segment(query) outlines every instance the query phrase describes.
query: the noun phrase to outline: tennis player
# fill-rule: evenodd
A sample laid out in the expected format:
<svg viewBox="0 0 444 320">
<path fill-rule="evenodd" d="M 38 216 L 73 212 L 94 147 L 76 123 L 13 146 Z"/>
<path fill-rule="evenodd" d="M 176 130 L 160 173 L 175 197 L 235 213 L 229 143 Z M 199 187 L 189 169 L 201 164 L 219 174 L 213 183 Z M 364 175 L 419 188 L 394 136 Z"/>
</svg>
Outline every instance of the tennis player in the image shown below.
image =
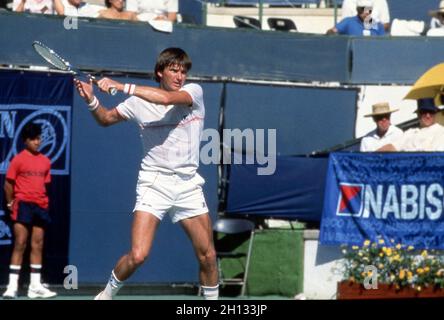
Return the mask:
<svg viewBox="0 0 444 320">
<path fill-rule="evenodd" d="M 130 119 L 139 125 L 144 151 L 144 155 L 139 173 L 136 191 L 137 195 L 133 215 L 131 249 L 119 259 L 112 272 L 105 289 L 96 296 L 95 300 L 108 300 L 113 298 L 123 284 L 148 257 L 157 228 L 165 215 L 169 214 L 173 223 L 179 222 L 192 242 L 199 264 L 199 275 L 202 293 L 205 299 L 217 300 L 219 295 L 216 259 L 212 233 L 212 225 L 202 188 L 205 180 L 195 171 L 198 167 L 200 139 L 203 129 L 205 112 L 202 87 L 195 83 L 185 84 L 188 72 L 191 68 L 192 62 L 186 53 L 181 48 L 167 48 L 159 54 L 155 68 L 155 77 L 160 87 L 138 86 L 131 84 L 123 84 L 108 78 L 99 79 L 98 85 L 101 91 L 107 92 L 113 87 L 131 96 L 111 110 L 103 107 L 93 92 L 92 82 L 86 83 L 76 79 L 75 84 L 80 95 L 88 105 L 92 115 L 100 126 L 108 126 Z"/>
</svg>

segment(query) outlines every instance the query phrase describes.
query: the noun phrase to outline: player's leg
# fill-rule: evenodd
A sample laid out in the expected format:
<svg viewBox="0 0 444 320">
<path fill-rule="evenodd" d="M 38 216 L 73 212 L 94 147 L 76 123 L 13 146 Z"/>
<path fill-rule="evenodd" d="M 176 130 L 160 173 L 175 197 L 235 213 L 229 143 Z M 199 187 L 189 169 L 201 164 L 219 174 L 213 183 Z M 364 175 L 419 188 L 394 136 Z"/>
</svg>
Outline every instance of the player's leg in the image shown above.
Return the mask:
<svg viewBox="0 0 444 320">
<path fill-rule="evenodd" d="M 131 248 L 129 252 L 120 258 L 113 270 L 105 290 L 100 293 L 96 296 L 96 300 L 104 300 L 111 299 L 115 296 L 122 285 L 124 280 L 128 279 L 145 260 L 148 256 L 151 249 L 153 240 L 158 226 L 160 222 L 159 218 L 154 215 L 147 212 L 139 211 L 135 211 L 133 220 L 131 236 Z"/>
<path fill-rule="evenodd" d="M 181 220 L 180 222 L 191 241 L 199 263 L 199 275 L 202 291 L 203 289 L 203 294 L 206 299 L 217 299 L 219 294 L 218 289 L 218 277 L 216 255 L 213 239 L 212 226 L 211 220 L 209 214 L 208 213 Z"/>
<path fill-rule="evenodd" d="M 28 298 L 49 298 L 53 297 L 57 295 L 56 293 L 50 290 L 42 284 L 41 279 L 42 261 L 44 241 L 44 237 L 45 231 L 43 226 L 34 225 L 32 227 L 31 240 L 30 267 L 31 271 L 30 278 L 30 284 L 28 290 Z"/>
<path fill-rule="evenodd" d="M 2 296 L 7 299 L 13 299 L 17 297 L 19 275 L 23 259 L 23 255 L 26 249 L 29 232 L 28 227 L 24 224 L 20 222 L 14 222 L 13 228 L 14 238 L 14 242 L 10 266 L 9 282 L 6 290 Z"/>
</svg>

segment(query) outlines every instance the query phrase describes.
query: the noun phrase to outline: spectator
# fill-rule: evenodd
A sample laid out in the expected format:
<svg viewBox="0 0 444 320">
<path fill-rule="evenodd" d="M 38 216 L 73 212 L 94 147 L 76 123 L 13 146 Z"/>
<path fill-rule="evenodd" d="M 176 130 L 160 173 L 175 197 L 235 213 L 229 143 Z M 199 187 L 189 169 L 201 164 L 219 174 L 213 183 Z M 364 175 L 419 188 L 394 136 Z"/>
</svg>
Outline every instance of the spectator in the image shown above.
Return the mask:
<svg viewBox="0 0 444 320">
<path fill-rule="evenodd" d="M 377 128 L 369 133 L 361 140 L 360 151 L 365 152 L 375 151 L 384 145 L 391 143 L 392 140 L 395 139 L 403 134 L 403 131 L 397 127 L 391 124 L 390 118 L 392 113 L 398 111 L 398 109 L 390 110 L 390 105 L 386 102 L 381 103 L 377 103 L 372 106 L 372 113 L 365 115 L 365 117 L 372 117 L 377 126 Z"/>
<path fill-rule="evenodd" d="M 390 29 L 390 17 L 389 8 L 386 0 L 373 0 L 374 5 L 373 6 L 372 17 L 378 22 L 382 23 L 386 32 Z M 342 4 L 342 20 L 348 17 L 352 17 L 356 15 L 357 0 L 344 0 Z"/>
<path fill-rule="evenodd" d="M 444 36 L 444 1 L 440 1 L 439 7 L 437 10 L 433 10 L 429 12 L 429 15 L 433 17 L 432 18 L 430 22 L 430 28 L 427 33 L 427 36 Z"/>
<path fill-rule="evenodd" d="M 135 12 L 129 11 L 125 11 L 124 8 L 124 4 L 125 0 L 105 0 L 105 4 L 108 9 L 102 10 L 99 13 L 98 19 L 99 18 L 118 19 L 123 20 L 127 20 L 138 21 L 137 16 Z"/>
<path fill-rule="evenodd" d="M 393 140 L 390 144 L 385 145 L 376 151 L 444 151 L 444 127 L 437 123 L 436 122 L 436 115 L 440 110 L 435 106 L 434 99 L 428 98 L 426 99 L 418 99 L 418 108 L 416 112 L 418 117 L 420 126 L 417 128 L 407 130 L 403 135 L 398 138 Z"/>
<path fill-rule="evenodd" d="M 384 35 L 384 28 L 382 24 L 373 20 L 371 15 L 373 6 L 373 2 L 370 0 L 357 0 L 356 15 L 352 17 L 348 17 L 342 20 L 334 27 L 328 30 L 326 34 L 337 34 L 359 36 Z"/>
<path fill-rule="evenodd" d="M 54 4 L 55 10 L 58 15 L 72 16 L 87 17 L 98 17 L 98 8 L 103 8 L 103 7 L 91 5 L 81 0 L 54 0 Z"/>
<path fill-rule="evenodd" d="M 42 131 L 41 126 L 30 122 L 23 129 L 21 136 L 25 145 L 25 149 L 15 156 L 10 163 L 6 176 L 4 188 L 7 207 L 10 212 L 13 223 L 14 237 L 14 244 L 11 258 L 9 280 L 7 288 L 3 295 L 3 299 L 13 299 L 17 298 L 19 276 L 24 254 L 29 239 L 31 244 L 30 257 L 31 276 L 28 291 L 28 298 L 50 298 L 56 296 L 55 292 L 51 291 L 41 283 L 42 256 L 45 230 L 51 220 L 48 209 L 49 202 L 47 188 L 51 180 L 50 170 L 51 168 L 50 159 L 38 151 L 41 145 L 41 137 Z"/>
<path fill-rule="evenodd" d="M 54 14 L 54 0 L 14 0 L 13 3 L 13 11 L 20 12 L 38 13 L 43 14 Z"/>
<path fill-rule="evenodd" d="M 176 22 L 177 18 L 178 8 L 178 0 L 128 0 L 126 8 L 129 11 L 133 11 L 137 13 L 138 19 L 143 21 L 154 20 L 168 20 L 172 22 Z"/>
</svg>

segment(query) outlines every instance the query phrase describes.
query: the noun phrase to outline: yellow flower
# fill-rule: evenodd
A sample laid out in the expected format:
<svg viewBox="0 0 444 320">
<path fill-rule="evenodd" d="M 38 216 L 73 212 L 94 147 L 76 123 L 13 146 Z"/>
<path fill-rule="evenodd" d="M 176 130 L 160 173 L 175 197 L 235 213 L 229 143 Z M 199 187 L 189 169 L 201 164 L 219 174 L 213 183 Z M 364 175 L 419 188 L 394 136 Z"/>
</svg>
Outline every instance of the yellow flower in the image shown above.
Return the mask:
<svg viewBox="0 0 444 320">
<path fill-rule="evenodd" d="M 382 251 L 385 253 L 387 251 L 387 247 L 383 246 L 385 247 L 382 247 Z"/>
<path fill-rule="evenodd" d="M 414 247 L 412 246 L 408 246 L 407 250 L 408 248 L 408 251 L 410 251 L 414 250 Z"/>
<path fill-rule="evenodd" d="M 365 247 L 370 245 L 370 240 L 365 240 L 363 244 L 364 247 L 365 245 Z"/>
<path fill-rule="evenodd" d="M 384 244 L 385 243 L 383 239 L 379 239 L 378 243 L 380 244 Z"/>
<path fill-rule="evenodd" d="M 357 254 L 361 257 L 364 255 L 362 254 L 364 253 L 360 252 Z"/>
<path fill-rule="evenodd" d="M 400 255 L 398 254 L 394 256 L 393 259 L 395 261 L 400 261 Z"/>
<path fill-rule="evenodd" d="M 424 273 L 425 271 L 426 273 L 430 271 L 430 269 L 427 265 L 424 269 Z"/>
<path fill-rule="evenodd" d="M 420 274 L 424 273 L 424 269 L 423 268 L 419 268 L 416 270 L 418 274 Z"/>
<path fill-rule="evenodd" d="M 396 247 L 396 249 L 400 250 L 402 246 L 400 245 L 402 244 L 397 244 Z"/>
<path fill-rule="evenodd" d="M 357 246 L 352 246 L 353 251 L 354 250 L 358 250 L 360 248 Z"/>
<path fill-rule="evenodd" d="M 387 256 L 391 256 L 392 254 L 392 249 L 391 248 L 387 248 L 386 253 Z"/>
<path fill-rule="evenodd" d="M 410 280 L 413 278 L 413 273 L 411 271 L 407 271 L 407 279 Z"/>
<path fill-rule="evenodd" d="M 422 289 L 422 288 L 423 287 L 419 286 L 416 288 L 419 293 Z"/>
<path fill-rule="evenodd" d="M 382 252 L 378 254 L 380 255 L 378 256 L 383 257 L 384 255 L 384 253 Z"/>
<path fill-rule="evenodd" d="M 384 266 L 381 262 L 378 266 L 379 269 L 383 269 L 384 267 Z"/>
<path fill-rule="evenodd" d="M 421 256 L 425 258 L 426 256 L 427 258 L 428 252 L 427 254 L 427 250 L 423 250 L 421 254 Z"/>
<path fill-rule="evenodd" d="M 402 269 L 399 274 L 399 279 L 403 280 L 405 277 L 405 271 L 406 270 Z"/>
</svg>

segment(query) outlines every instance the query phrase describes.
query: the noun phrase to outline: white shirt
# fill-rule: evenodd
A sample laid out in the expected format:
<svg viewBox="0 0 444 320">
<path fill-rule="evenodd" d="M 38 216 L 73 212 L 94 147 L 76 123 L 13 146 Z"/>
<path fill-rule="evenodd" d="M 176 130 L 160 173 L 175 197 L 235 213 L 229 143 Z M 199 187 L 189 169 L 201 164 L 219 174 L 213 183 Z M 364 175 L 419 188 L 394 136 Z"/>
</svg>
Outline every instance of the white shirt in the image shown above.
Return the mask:
<svg viewBox="0 0 444 320">
<path fill-rule="evenodd" d="M 444 127 L 436 122 L 434 125 L 424 128 L 416 128 L 407 130 L 400 138 L 392 142 L 393 145 L 397 151 L 444 151 Z"/>
<path fill-rule="evenodd" d="M 53 14 L 54 13 L 53 4 L 53 0 L 27 0 L 24 6 L 24 10 L 25 12 L 36 13 Z M 15 11 L 22 1 L 23 0 L 14 0 L 13 3 L 13 11 Z"/>
<path fill-rule="evenodd" d="M 377 130 L 376 129 L 367 134 L 361 141 L 360 150 L 362 152 L 370 152 L 375 151 L 384 145 L 392 143 L 393 140 L 402 136 L 403 135 L 403 131 L 394 125 L 390 125 L 385 135 L 381 137 L 377 134 Z"/>
<path fill-rule="evenodd" d="M 66 0 L 62 0 L 62 3 L 64 7 L 64 15 L 66 16 L 77 17 L 75 16 L 82 17 L 97 17 L 99 13 L 99 11 L 104 9 L 104 7 L 96 5 L 91 5 L 85 2 L 82 2 L 79 7 L 76 7 L 71 4 Z"/>
<path fill-rule="evenodd" d="M 191 95 L 193 102 L 192 106 L 185 106 L 171 105 L 167 106 L 151 103 L 137 97 L 133 96 L 129 98 L 117 106 L 117 111 L 126 119 L 135 121 L 139 125 L 144 151 L 144 157 L 141 164 L 141 171 L 158 171 L 168 173 L 176 173 L 190 176 L 194 175 L 199 164 L 199 154 L 201 137 L 204 124 L 205 110 L 203 98 L 203 92 L 201 86 L 197 84 L 192 83 L 184 86 L 180 89 L 187 92 Z"/>
<path fill-rule="evenodd" d="M 126 10 L 131 11 L 137 12 L 139 20 L 146 21 L 151 20 L 159 16 L 167 16 L 168 12 L 173 12 L 177 13 L 179 9 L 178 4 L 178 0 L 127 0 Z"/>
<path fill-rule="evenodd" d="M 389 8 L 386 0 L 374 0 L 374 3 L 371 15 L 376 21 L 383 24 L 390 23 L 390 19 Z M 342 6 L 342 19 L 353 16 L 357 16 L 357 0 L 344 0 Z"/>
</svg>

